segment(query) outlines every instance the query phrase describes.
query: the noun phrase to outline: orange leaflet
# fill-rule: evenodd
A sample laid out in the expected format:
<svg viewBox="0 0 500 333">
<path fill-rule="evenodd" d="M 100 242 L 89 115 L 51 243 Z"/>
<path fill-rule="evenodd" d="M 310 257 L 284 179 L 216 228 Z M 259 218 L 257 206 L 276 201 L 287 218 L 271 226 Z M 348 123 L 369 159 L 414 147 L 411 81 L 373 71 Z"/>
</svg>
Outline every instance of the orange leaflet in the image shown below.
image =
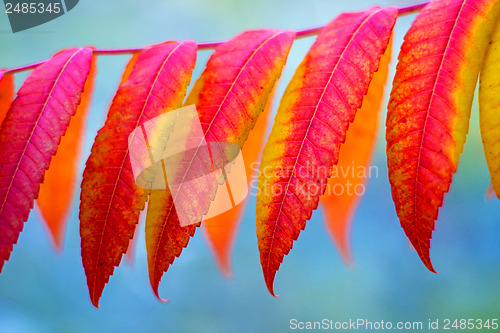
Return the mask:
<svg viewBox="0 0 500 333">
<path fill-rule="evenodd" d="M 19 91 L 0 129 L 0 199 L 0 272 L 4 263 L 9 257 L 38 194 L 40 185 L 49 166 L 51 158 L 56 153 L 59 142 L 70 122 L 71 117 L 76 111 L 91 66 L 92 48 L 74 48 L 60 53 L 42 65 L 36 68 L 28 77 Z"/>
<path fill-rule="evenodd" d="M 124 84 L 128 79 L 130 76 L 132 72 L 133 68 L 137 61 L 141 53 L 135 53 L 131 58 L 127 64 L 125 69 L 122 75 L 122 79 L 121 80 L 120 85 Z"/>
<path fill-rule="evenodd" d="M 485 193 L 485 198 L 487 199 L 491 199 L 495 197 L 496 195 L 496 193 L 493 187 L 492 183 L 490 183 Z"/>
<path fill-rule="evenodd" d="M 0 125 L 6 117 L 7 112 L 9 109 L 13 100 L 14 94 L 14 75 L 10 74 L 4 74 L 4 70 L 0 70 Z"/>
<path fill-rule="evenodd" d="M 96 57 L 92 57 L 92 66 L 85 85 L 80 104 L 77 109 L 64 135 L 61 139 L 56 155 L 52 159 L 50 169 L 46 172 L 43 183 L 40 187 L 37 203 L 47 226 L 53 242 L 57 249 L 61 251 L 64 238 L 65 224 L 71 209 L 71 206 L 76 188 L 76 183 L 79 173 L 79 162 L 81 155 L 82 145 L 84 141 L 87 117 L 94 85 L 94 78 L 96 74 Z"/>
<path fill-rule="evenodd" d="M 500 4 L 493 0 L 448 0 L 444 1 L 433 1 L 419 14 L 406 35 L 400 54 L 390 99 L 386 126 L 387 156 L 392 195 L 401 225 L 422 261 L 430 271 L 435 272 L 430 259 L 429 252 L 432 233 L 444 195 L 448 190 L 466 139 L 473 96 L 479 70 Z"/>
<path fill-rule="evenodd" d="M 265 147 L 259 173 L 257 203 L 257 233 L 260 256 L 265 281 L 270 293 L 274 295 L 273 286 L 274 277 L 285 255 L 289 252 L 312 213 L 317 207 L 320 195 L 324 193 L 328 178 L 333 166 L 337 163 L 340 145 L 344 142 L 349 123 L 353 121 L 356 111 L 362 104 L 363 95 L 367 92 L 372 75 L 378 68 L 380 56 L 386 49 L 398 12 L 396 8 L 384 8 L 373 7 L 362 12 L 342 14 L 331 22 L 322 30 L 289 84 L 281 101 L 269 139 Z"/>
<path fill-rule="evenodd" d="M 229 142 L 242 147 L 247 137 L 265 106 L 269 95 L 275 82 L 280 75 L 295 36 L 295 32 L 272 30 L 256 30 L 244 32 L 216 48 L 208 62 L 205 70 L 184 105 L 188 105 L 195 101 L 204 135 L 208 142 Z M 182 191 L 183 175 L 180 175 L 181 184 L 180 189 L 171 195 L 168 191 L 152 191 L 148 208 L 146 222 L 146 241 L 150 281 L 155 294 L 158 298 L 158 287 L 162 276 L 187 244 L 199 223 L 181 227 L 173 202 L 177 195 L 191 195 L 192 200 L 200 202 L 204 199 L 195 197 L 187 187 Z M 217 184 L 209 183 L 203 196 L 212 196 L 215 192 Z M 200 221 L 202 216 L 194 216 L 194 220 Z M 204 205 L 202 209 L 209 209 Z M 188 160 L 185 165 L 190 165 Z"/>
<path fill-rule="evenodd" d="M 231 252 L 238 227 L 246 206 L 246 200 L 233 208 L 227 211 L 222 214 L 209 219 L 203 222 L 203 229 L 205 237 L 215 257 L 221 272 L 227 277 L 232 276 L 231 259 Z M 258 174 L 255 168 L 261 156 L 268 125 L 271 120 L 270 118 L 274 93 L 277 83 L 275 83 L 274 89 L 269 96 L 267 103 L 263 112 L 259 117 L 242 150 L 247 178 L 247 182 L 249 186 L 254 183 Z"/>
<path fill-rule="evenodd" d="M 134 129 L 150 119 L 181 106 L 195 65 L 197 45 L 193 42 L 189 41 L 181 43 L 169 42 L 149 48 L 140 54 L 128 78 L 120 87 L 109 110 L 107 121 L 97 135 L 83 175 L 80 210 L 80 232 L 82 240 L 82 258 L 91 300 L 96 307 L 105 285 L 127 249 L 147 197 L 147 192 L 136 185 L 130 162 L 128 146 L 128 136 Z"/>
<path fill-rule="evenodd" d="M 134 264 L 135 252 L 137 242 L 137 238 L 139 233 L 140 220 L 141 216 L 143 212 L 141 211 L 139 218 L 138 228 L 137 226 L 135 230 L 133 237 L 130 239 L 128 247 L 126 251 L 125 256 L 126 260 L 129 265 L 133 265 Z"/>
<path fill-rule="evenodd" d="M 374 74 L 367 93 L 363 100 L 362 107 L 356 112 L 356 116 L 347 133 L 345 142 L 341 148 L 338 162 L 333 171 L 332 176 L 328 180 L 327 191 L 319 198 L 325 217 L 325 225 L 330 235 L 337 246 L 342 257 L 346 263 L 351 263 L 352 259 L 349 236 L 352 219 L 358 204 L 364 193 L 366 184 L 372 172 L 370 165 L 376 140 L 376 135 L 384 91 L 384 87 L 386 83 L 391 55 L 392 43 L 390 42 L 385 53 L 380 60 L 379 70 Z"/>
</svg>

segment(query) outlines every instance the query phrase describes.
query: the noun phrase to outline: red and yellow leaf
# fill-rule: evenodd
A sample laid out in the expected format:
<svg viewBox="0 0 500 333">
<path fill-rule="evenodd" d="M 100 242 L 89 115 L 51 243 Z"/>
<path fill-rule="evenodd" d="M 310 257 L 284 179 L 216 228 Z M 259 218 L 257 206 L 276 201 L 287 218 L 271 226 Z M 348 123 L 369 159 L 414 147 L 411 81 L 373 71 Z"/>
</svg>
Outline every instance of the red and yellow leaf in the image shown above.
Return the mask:
<svg viewBox="0 0 500 333">
<path fill-rule="evenodd" d="M 231 253 L 239 224 L 245 209 L 247 200 L 245 200 L 238 205 L 220 215 L 211 218 L 203 222 L 203 229 L 205 237 L 214 255 L 222 274 L 228 277 L 232 275 L 231 258 Z M 258 165 L 262 152 L 271 115 L 273 98 L 277 83 L 275 83 L 274 89 L 270 94 L 263 112 L 259 117 L 244 146 L 242 152 L 247 178 L 247 182 L 249 186 L 255 181 L 258 174 L 255 165 Z"/>
<path fill-rule="evenodd" d="M 386 140 L 387 144 L 387 156 L 392 194 L 401 225 L 422 261 L 430 271 L 435 272 L 430 259 L 429 252 L 432 233 L 444 195 L 448 190 L 465 142 L 468 126 L 473 95 L 480 66 L 498 13 L 500 2 L 492 0 L 434 0 L 420 12 L 405 37 L 400 54 L 388 108 Z"/>
<path fill-rule="evenodd" d="M 19 91 L 0 129 L 0 199 L 0 271 L 8 258 L 38 195 L 40 185 L 43 181 L 45 172 L 49 168 L 50 160 L 57 150 L 58 145 L 68 126 L 71 118 L 76 111 L 91 66 L 92 48 L 76 48 L 62 52 L 38 67 L 30 74 Z"/>
<path fill-rule="evenodd" d="M 111 105 L 105 125 L 100 129 L 96 138 L 83 175 L 80 210 L 80 228 L 83 266 L 85 270 L 91 301 L 97 307 L 103 289 L 128 247 L 129 241 L 133 236 L 140 212 L 144 207 L 147 197 L 147 192 L 136 185 L 130 162 L 128 147 L 128 136 L 137 127 L 143 123 L 164 113 L 181 106 L 195 65 L 197 45 L 189 41 L 180 43 L 169 42 L 146 49 L 138 57 L 127 81 L 121 85 Z"/>
<path fill-rule="evenodd" d="M 265 147 L 259 173 L 257 203 L 257 233 L 260 255 L 265 281 L 270 293 L 274 295 L 273 286 L 274 277 L 285 255 L 289 252 L 312 213 L 317 207 L 320 195 L 324 193 L 328 177 L 333 167 L 337 163 L 340 146 L 344 142 L 349 123 L 353 121 L 356 111 L 362 104 L 363 95 L 367 92 L 372 75 L 378 68 L 380 56 L 384 53 L 397 17 L 397 9 L 373 7 L 362 12 L 342 14 L 327 25 L 321 32 L 292 79 L 281 101 L 269 139 Z"/>
<path fill-rule="evenodd" d="M 367 93 L 363 99 L 362 107 L 356 113 L 354 121 L 350 126 L 345 141 L 340 150 L 339 159 L 332 176 L 328 180 L 327 188 L 324 194 L 319 198 L 325 217 L 325 225 L 345 262 L 350 264 L 352 260 L 350 241 L 350 230 L 353 216 L 358 204 L 364 193 L 366 184 L 371 173 L 370 165 L 376 140 L 376 136 L 384 92 L 384 87 L 387 81 L 388 72 L 391 55 L 392 44 L 390 41 L 386 51 L 381 58 L 378 72 L 374 74 Z"/>
<path fill-rule="evenodd" d="M 216 48 L 208 62 L 205 70 L 184 105 L 188 105 L 195 101 L 202 128 L 208 142 L 228 142 L 242 146 L 265 106 L 269 95 L 275 82 L 280 75 L 295 36 L 295 32 L 272 30 L 257 30 L 244 32 Z M 200 223 L 180 227 L 172 196 L 168 191 L 152 191 L 146 219 L 146 241 L 150 281 L 154 292 L 157 297 L 159 283 L 163 274 L 180 254 Z M 216 188 L 205 189 L 207 196 L 215 193 Z M 182 185 L 177 193 L 172 193 L 173 197 L 182 192 Z"/>
<path fill-rule="evenodd" d="M 4 74 L 5 70 L 0 70 L 0 125 L 6 117 L 7 112 L 10 108 L 14 95 L 14 75 L 10 74 Z"/>
<path fill-rule="evenodd" d="M 75 192 L 79 173 L 79 162 L 81 155 L 82 146 L 84 141 L 87 117 L 94 85 L 94 78 L 96 74 L 96 56 L 93 56 L 91 69 L 84 87 L 84 91 L 81 97 L 81 102 L 76 111 L 60 143 L 56 154 L 52 159 L 50 169 L 46 172 L 43 184 L 41 185 L 37 202 L 50 234 L 53 242 L 57 249 L 61 251 L 64 238 L 65 224 L 69 215 Z"/>
<path fill-rule="evenodd" d="M 500 24 L 496 23 L 488 49 L 481 69 L 479 89 L 479 110 L 480 128 L 484 151 L 491 179 L 491 183 L 486 194 L 487 198 L 496 196 L 500 199 L 500 92 Z"/>
</svg>

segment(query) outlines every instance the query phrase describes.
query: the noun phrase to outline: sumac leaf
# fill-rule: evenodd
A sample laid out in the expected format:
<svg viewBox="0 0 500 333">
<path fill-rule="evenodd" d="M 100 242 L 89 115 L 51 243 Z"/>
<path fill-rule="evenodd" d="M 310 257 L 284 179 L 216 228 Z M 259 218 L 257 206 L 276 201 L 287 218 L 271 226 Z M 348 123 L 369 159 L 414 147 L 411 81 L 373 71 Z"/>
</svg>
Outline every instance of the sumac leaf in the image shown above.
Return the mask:
<svg viewBox="0 0 500 333">
<path fill-rule="evenodd" d="M 91 65 L 92 53 L 92 48 L 75 48 L 60 53 L 35 69 L 28 77 L 19 91 L 0 129 L 0 270 L 8 259 L 33 205 L 44 177 L 45 171 L 49 168 L 50 160 L 57 150 L 58 145 L 68 126 L 71 118 L 77 109 Z"/>
<path fill-rule="evenodd" d="M 50 169 L 45 173 L 44 181 L 41 185 L 37 202 L 38 206 L 48 228 L 52 241 L 57 249 L 61 250 L 63 245 L 65 226 L 73 201 L 74 195 L 77 185 L 77 180 L 80 172 L 79 167 L 79 163 L 81 156 L 82 146 L 85 139 L 85 133 L 87 118 L 94 86 L 94 78 L 97 72 L 96 67 L 97 57 L 93 56 L 91 68 L 81 98 L 81 102 L 76 111 L 64 135 L 61 139 L 56 155 L 52 158 Z"/>
<path fill-rule="evenodd" d="M 274 30 L 255 30 L 241 33 L 227 42 L 217 47 L 208 62 L 205 70 L 195 85 L 185 104 L 189 105 L 195 102 L 202 128 L 207 142 L 224 142 L 233 143 L 242 147 L 250 131 L 254 126 L 258 117 L 263 110 L 275 82 L 280 75 L 295 36 L 295 32 Z M 158 287 L 163 274 L 187 245 L 190 237 L 194 235 L 198 223 L 181 227 L 175 209 L 172 196 L 178 195 L 182 190 L 182 185 L 177 192 L 171 194 L 167 191 L 152 191 L 146 217 L 146 244 L 148 255 L 149 277 L 155 295 L 159 298 Z M 212 189 L 206 188 L 206 195 L 211 195 Z"/>
<path fill-rule="evenodd" d="M 193 42 L 188 41 L 183 43 L 169 42 L 154 46 L 142 52 L 136 60 L 129 77 L 119 88 L 110 108 L 106 122 L 97 135 L 83 175 L 80 210 L 80 226 L 82 257 L 91 301 L 97 307 L 103 289 L 128 247 L 129 241 L 133 236 L 140 212 L 144 207 L 147 197 L 147 192 L 136 185 L 131 166 L 128 148 L 128 136 L 137 127 L 149 120 L 181 106 L 195 65 L 197 45 Z"/>
<path fill-rule="evenodd" d="M 341 14 L 324 28 L 302 62 L 288 86 L 280 103 L 270 136 L 264 150 L 258 181 L 259 192 L 257 198 L 257 230 L 258 244 L 265 282 L 271 294 L 274 295 L 273 286 L 274 277 L 285 255 L 289 253 L 293 243 L 318 205 L 320 195 L 324 192 L 330 172 L 338 160 L 340 146 L 344 141 L 349 124 L 353 121 L 357 109 L 361 106 L 363 97 L 366 93 L 373 73 L 378 69 L 379 59 L 387 46 L 397 15 L 397 9 L 373 7 L 361 12 Z"/>
<path fill-rule="evenodd" d="M 399 60 L 390 98 L 386 125 L 387 157 L 392 195 L 401 226 L 424 264 L 430 271 L 435 272 L 429 254 L 432 233 L 444 195 L 448 190 L 466 139 L 473 96 L 479 70 L 494 23 L 498 14 L 499 2 L 492 0 L 434 0 L 420 12 L 407 33 L 399 55 Z"/>
</svg>

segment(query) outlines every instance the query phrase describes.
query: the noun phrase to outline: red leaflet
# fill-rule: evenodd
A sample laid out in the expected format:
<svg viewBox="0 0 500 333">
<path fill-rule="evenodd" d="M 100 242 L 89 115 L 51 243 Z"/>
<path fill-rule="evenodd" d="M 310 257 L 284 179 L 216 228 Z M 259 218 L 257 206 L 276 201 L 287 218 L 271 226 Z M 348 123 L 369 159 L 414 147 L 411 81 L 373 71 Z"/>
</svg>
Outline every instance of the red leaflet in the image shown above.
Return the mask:
<svg viewBox="0 0 500 333">
<path fill-rule="evenodd" d="M 448 190 L 465 142 L 468 129 L 471 106 L 479 69 L 500 5 L 496 0 L 447 0 L 443 1 L 433 1 L 419 14 L 406 35 L 400 54 L 388 108 L 386 140 L 389 177 L 393 198 L 401 225 L 422 261 L 430 271 L 435 272 L 429 256 L 430 240 L 444 195 Z"/>
<path fill-rule="evenodd" d="M 128 148 L 128 136 L 137 127 L 148 120 L 181 106 L 195 65 L 197 45 L 189 41 L 180 43 L 170 42 L 149 48 L 138 56 L 128 79 L 120 87 L 110 108 L 106 122 L 97 135 L 83 175 L 80 210 L 80 231 L 82 242 L 82 258 L 91 300 L 96 307 L 105 285 L 127 249 L 147 197 L 147 192 L 136 185 L 131 167 Z"/>
<path fill-rule="evenodd" d="M 357 206 L 365 190 L 366 183 L 372 171 L 369 165 L 375 145 L 381 106 L 384 93 L 384 85 L 386 84 L 391 54 L 392 43 L 389 43 L 387 50 L 380 60 L 379 70 L 374 74 L 367 93 L 363 100 L 362 107 L 356 112 L 356 116 L 347 133 L 345 142 L 341 148 L 338 162 L 331 176 L 328 180 L 328 185 L 324 195 L 319 198 L 325 215 L 325 224 L 328 231 L 337 246 L 341 255 L 345 262 L 350 264 L 352 260 L 349 235 L 353 216 Z"/>
<path fill-rule="evenodd" d="M 274 295 L 273 286 L 274 277 L 285 255 L 289 252 L 312 213 L 317 207 L 320 195 L 324 193 L 330 171 L 337 162 L 340 146 L 344 141 L 349 124 L 354 118 L 356 111 L 361 105 L 363 96 L 367 91 L 372 75 L 378 69 L 380 56 L 385 52 L 397 15 L 397 8 L 373 8 L 361 12 L 342 14 L 323 28 L 316 41 L 297 70 L 281 101 L 269 139 L 265 147 L 260 167 L 259 182 L 259 192 L 257 198 L 257 232 L 260 257 L 265 280 L 270 293 Z"/>
<path fill-rule="evenodd" d="M 37 202 L 39 208 L 48 228 L 52 239 L 57 249 L 61 251 L 64 238 L 65 224 L 69 214 L 77 184 L 76 183 L 79 173 L 79 162 L 81 155 L 82 145 L 84 141 L 87 117 L 94 85 L 94 78 L 96 74 L 96 58 L 94 55 L 92 62 L 92 66 L 85 85 L 80 104 L 77 109 L 59 145 L 57 153 L 52 159 L 50 169 L 46 172 L 43 184 L 41 185 Z"/>
<path fill-rule="evenodd" d="M 211 57 L 204 72 L 184 105 L 188 105 L 195 101 L 203 131 L 208 142 L 225 142 L 234 143 L 242 147 L 250 131 L 254 126 L 257 118 L 264 108 L 275 81 L 280 75 L 295 36 L 294 32 L 284 32 L 276 30 L 258 30 L 244 32 L 217 48 Z M 158 287 L 162 276 L 189 241 L 199 223 L 181 227 L 179 223 L 171 195 L 165 191 L 152 191 L 146 221 L 146 241 L 150 281 L 154 292 L 158 297 Z M 192 190 L 185 188 L 171 194 L 175 196 Z M 206 188 L 206 195 L 211 195 L 215 189 Z"/>
<path fill-rule="evenodd" d="M 0 70 L 0 124 L 2 123 L 11 105 L 13 99 L 14 93 L 14 75 L 9 74 L 5 74 L 3 70 Z"/>
<path fill-rule="evenodd" d="M 59 142 L 70 122 L 70 118 L 76 111 L 91 65 L 92 49 L 88 48 L 67 50 L 55 56 L 47 62 L 35 69 L 27 79 L 19 91 L 0 129 L 0 160 L 0 272 L 4 263 L 9 257 L 32 207 L 45 173 L 49 166 L 51 157 L 56 153 Z"/>
</svg>

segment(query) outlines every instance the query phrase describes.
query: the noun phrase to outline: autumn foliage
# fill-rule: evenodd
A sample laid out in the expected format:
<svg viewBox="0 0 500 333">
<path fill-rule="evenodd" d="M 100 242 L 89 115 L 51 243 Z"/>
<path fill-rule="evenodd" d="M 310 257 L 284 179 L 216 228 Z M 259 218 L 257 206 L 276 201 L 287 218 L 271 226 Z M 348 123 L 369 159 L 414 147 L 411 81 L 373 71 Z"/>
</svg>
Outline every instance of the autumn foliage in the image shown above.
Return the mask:
<svg viewBox="0 0 500 333">
<path fill-rule="evenodd" d="M 205 140 L 237 145 L 242 151 L 249 185 L 257 182 L 256 227 L 259 253 L 265 282 L 270 293 L 274 295 L 273 281 L 281 264 L 318 206 L 322 206 L 326 227 L 346 262 L 350 262 L 349 228 L 361 195 L 354 193 L 336 193 L 335 187 L 348 183 L 354 187 L 365 184 L 366 178 L 361 174 L 345 171 L 353 167 L 368 169 L 372 157 L 392 48 L 391 37 L 398 15 L 408 13 L 408 9 L 372 7 L 363 11 L 342 14 L 317 31 L 301 32 L 264 29 L 244 31 L 226 42 L 206 46 L 215 48 L 201 75 L 188 92 L 200 44 L 190 41 L 171 41 L 146 47 L 134 54 L 126 68 L 104 124 L 97 134 L 83 173 L 79 208 L 82 262 L 85 271 L 91 302 L 97 307 L 106 284 L 133 242 L 141 211 L 145 210 L 145 232 L 150 283 L 157 298 L 160 281 L 200 225 L 224 275 L 231 275 L 231 250 L 246 201 L 222 214 L 203 221 L 202 214 L 192 212 L 193 223 L 182 227 L 174 201 L 181 195 L 208 211 L 206 197 L 214 198 L 218 184 L 201 189 L 194 196 L 182 182 L 179 189 L 144 189 L 137 184 L 132 169 L 128 135 L 150 120 L 182 107 L 195 104 Z M 494 190 L 500 198 L 500 81 L 500 2 L 492 0 L 433 0 L 420 11 L 406 35 L 400 52 L 387 110 L 386 132 L 388 175 L 396 210 L 401 226 L 424 265 L 431 271 L 435 271 L 430 258 L 431 238 L 444 196 L 449 189 L 466 140 L 471 108 L 478 76 L 481 135 Z M 65 223 L 77 189 L 77 164 L 80 159 L 99 51 L 91 47 L 65 49 L 35 68 L 14 96 L 14 76 L 18 69 L 0 69 L 0 272 L 9 257 L 36 200 L 56 247 L 61 248 L 64 237 Z M 271 117 L 274 91 L 295 38 L 315 33 L 319 34 L 281 96 L 274 122 Z M 186 171 L 175 176 L 185 180 L 194 158 L 182 162 Z M 260 162 L 259 173 L 251 167 Z"/>
</svg>

